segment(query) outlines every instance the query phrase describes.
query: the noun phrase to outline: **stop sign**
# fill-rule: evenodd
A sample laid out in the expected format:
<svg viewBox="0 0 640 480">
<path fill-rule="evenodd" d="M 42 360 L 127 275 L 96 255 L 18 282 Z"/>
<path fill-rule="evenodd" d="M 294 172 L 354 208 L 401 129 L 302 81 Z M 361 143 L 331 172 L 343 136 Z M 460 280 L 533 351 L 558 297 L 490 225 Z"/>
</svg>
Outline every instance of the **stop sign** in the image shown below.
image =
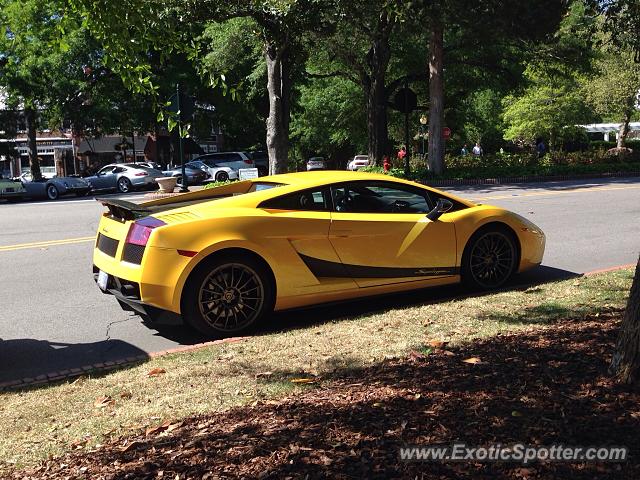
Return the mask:
<svg viewBox="0 0 640 480">
<path fill-rule="evenodd" d="M 444 139 L 449 139 L 451 136 L 451 129 L 447 127 L 444 127 L 442 130 L 442 135 Z"/>
</svg>

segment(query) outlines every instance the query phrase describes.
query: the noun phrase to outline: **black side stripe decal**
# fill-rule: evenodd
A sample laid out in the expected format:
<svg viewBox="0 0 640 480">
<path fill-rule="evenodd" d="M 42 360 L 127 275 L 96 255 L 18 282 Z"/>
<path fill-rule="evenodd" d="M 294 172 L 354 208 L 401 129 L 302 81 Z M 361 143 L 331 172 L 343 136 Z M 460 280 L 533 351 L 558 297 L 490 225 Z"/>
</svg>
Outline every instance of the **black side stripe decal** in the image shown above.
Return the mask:
<svg viewBox="0 0 640 480">
<path fill-rule="evenodd" d="M 298 253 L 305 264 L 316 277 L 334 277 L 342 278 L 346 277 L 363 278 L 390 278 L 413 277 L 422 277 L 443 276 L 458 275 L 460 270 L 458 267 L 417 267 L 413 268 L 383 267 L 344 264 L 315 258 Z"/>
</svg>

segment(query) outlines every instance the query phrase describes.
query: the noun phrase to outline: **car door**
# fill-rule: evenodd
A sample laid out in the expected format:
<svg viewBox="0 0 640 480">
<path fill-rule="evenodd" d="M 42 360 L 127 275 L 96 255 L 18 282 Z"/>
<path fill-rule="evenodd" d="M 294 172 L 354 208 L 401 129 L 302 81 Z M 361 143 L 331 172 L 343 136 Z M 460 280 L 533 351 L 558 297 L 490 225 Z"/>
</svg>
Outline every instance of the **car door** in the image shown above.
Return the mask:
<svg viewBox="0 0 640 480">
<path fill-rule="evenodd" d="M 113 166 L 106 166 L 101 169 L 97 172 L 95 176 L 88 178 L 94 190 L 100 190 L 112 188 L 115 188 L 116 184 L 117 176 L 115 172 L 117 167 Z"/>
<path fill-rule="evenodd" d="M 438 278 L 457 275 L 455 226 L 446 214 L 433 222 L 425 216 L 434 206 L 427 190 L 395 182 L 373 181 L 358 181 L 332 186 L 333 207 L 329 237 L 340 259 L 359 287 L 365 287 Z"/>
<path fill-rule="evenodd" d="M 329 240 L 329 231 L 331 222 L 330 201 L 330 190 L 326 187 L 317 187 L 310 189 L 291 193 L 265 201 L 259 206 L 269 214 L 268 222 L 259 232 L 261 244 L 271 243 L 269 250 L 279 253 L 277 260 L 279 266 L 281 281 L 287 284 L 277 287 L 291 295 L 301 295 L 334 292 L 349 289 L 357 289 L 357 285 L 345 270 Z"/>
</svg>

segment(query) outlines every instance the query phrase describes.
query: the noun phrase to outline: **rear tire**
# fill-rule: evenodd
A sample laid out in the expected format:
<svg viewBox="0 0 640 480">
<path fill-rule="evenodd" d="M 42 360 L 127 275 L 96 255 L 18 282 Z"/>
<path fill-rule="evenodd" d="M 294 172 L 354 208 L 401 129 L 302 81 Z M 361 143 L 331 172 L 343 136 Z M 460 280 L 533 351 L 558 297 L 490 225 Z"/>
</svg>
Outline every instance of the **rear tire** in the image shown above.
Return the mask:
<svg viewBox="0 0 640 480">
<path fill-rule="evenodd" d="M 186 323 L 210 338 L 221 338 L 246 334 L 254 330 L 262 318 L 273 310 L 274 300 L 274 287 L 269 273 L 262 263 L 246 255 L 233 254 L 222 256 L 215 256 L 196 267 L 184 289 L 182 299 L 182 314 Z"/>
<path fill-rule="evenodd" d="M 509 280 L 516 270 L 518 262 L 518 243 L 514 235 L 508 228 L 497 225 L 492 225 L 475 232 L 469 240 L 463 254 L 461 269 L 462 280 L 465 285 L 475 290 L 489 290 L 499 288 Z"/>
<path fill-rule="evenodd" d="M 59 197 L 59 191 L 58 189 L 55 185 L 51 184 L 46 187 L 46 191 L 47 197 L 50 200 L 57 200 Z"/>
</svg>

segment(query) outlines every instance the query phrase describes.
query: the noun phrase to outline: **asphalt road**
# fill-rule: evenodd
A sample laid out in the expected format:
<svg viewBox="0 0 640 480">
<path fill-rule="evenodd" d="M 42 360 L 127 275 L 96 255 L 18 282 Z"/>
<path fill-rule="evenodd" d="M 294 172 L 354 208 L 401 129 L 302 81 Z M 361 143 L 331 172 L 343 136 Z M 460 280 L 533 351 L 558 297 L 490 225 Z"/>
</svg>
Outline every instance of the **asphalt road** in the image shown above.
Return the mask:
<svg viewBox="0 0 640 480">
<path fill-rule="evenodd" d="M 91 272 L 92 242 L 103 207 L 91 198 L 0 205 L 0 383 L 149 353 L 200 342 L 201 338 L 177 324 L 160 326 L 158 330 L 143 325 L 138 317 L 122 311 L 113 297 L 101 294 L 93 280 Z M 635 262 L 640 248 L 640 178 L 499 186 L 458 187 L 449 191 L 473 200 L 506 207 L 530 219 L 547 233 L 547 247 L 543 267 L 516 281 L 523 282 L 542 281 Z M 301 325 L 384 308 L 403 303 L 435 300 L 457 294 L 456 289 L 446 288 L 410 295 L 400 295 L 338 306 L 314 308 L 308 311 L 279 314 L 272 320 L 276 328 L 295 328 Z M 127 198 L 136 201 L 140 194 L 133 194 Z"/>
</svg>

